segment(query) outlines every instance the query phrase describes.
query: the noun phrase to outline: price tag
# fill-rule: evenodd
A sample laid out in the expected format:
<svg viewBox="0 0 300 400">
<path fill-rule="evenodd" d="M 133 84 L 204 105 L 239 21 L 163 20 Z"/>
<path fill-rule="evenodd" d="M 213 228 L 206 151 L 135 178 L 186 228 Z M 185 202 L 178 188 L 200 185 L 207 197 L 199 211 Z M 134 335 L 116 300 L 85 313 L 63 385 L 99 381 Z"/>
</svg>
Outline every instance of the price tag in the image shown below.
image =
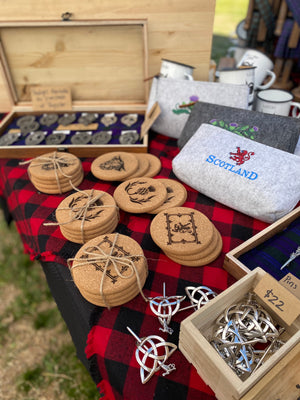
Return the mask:
<svg viewBox="0 0 300 400">
<path fill-rule="evenodd" d="M 280 321 L 281 321 L 290 326 L 294 321 L 300 314 L 300 301 L 297 299 L 278 282 L 271 276 L 267 274 L 262 278 L 254 289 L 254 291 L 258 296 L 263 303 L 276 314 Z"/>
<path fill-rule="evenodd" d="M 31 88 L 31 97 L 33 109 L 36 111 L 41 111 L 45 112 L 50 111 L 56 112 L 61 111 L 72 111 L 71 91 L 69 87 L 61 86 L 35 86 Z"/>
<path fill-rule="evenodd" d="M 282 286 L 283 286 L 292 293 L 299 299 L 300 299 L 300 281 L 297 277 L 290 273 L 289 273 L 279 281 Z"/>
</svg>

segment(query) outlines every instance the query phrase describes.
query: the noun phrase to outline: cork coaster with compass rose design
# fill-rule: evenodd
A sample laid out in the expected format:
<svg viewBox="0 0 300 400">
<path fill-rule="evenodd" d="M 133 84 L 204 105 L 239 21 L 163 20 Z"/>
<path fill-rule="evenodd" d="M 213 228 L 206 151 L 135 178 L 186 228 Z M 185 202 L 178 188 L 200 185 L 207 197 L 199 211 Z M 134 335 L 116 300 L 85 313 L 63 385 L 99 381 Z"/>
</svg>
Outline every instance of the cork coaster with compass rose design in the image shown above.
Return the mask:
<svg viewBox="0 0 300 400">
<path fill-rule="evenodd" d="M 167 197 L 167 190 L 165 185 L 158 180 L 146 177 L 139 177 L 130 179 L 120 184 L 114 191 L 114 198 L 118 206 L 123 210 L 132 213 L 147 213 L 163 204 Z"/>
</svg>

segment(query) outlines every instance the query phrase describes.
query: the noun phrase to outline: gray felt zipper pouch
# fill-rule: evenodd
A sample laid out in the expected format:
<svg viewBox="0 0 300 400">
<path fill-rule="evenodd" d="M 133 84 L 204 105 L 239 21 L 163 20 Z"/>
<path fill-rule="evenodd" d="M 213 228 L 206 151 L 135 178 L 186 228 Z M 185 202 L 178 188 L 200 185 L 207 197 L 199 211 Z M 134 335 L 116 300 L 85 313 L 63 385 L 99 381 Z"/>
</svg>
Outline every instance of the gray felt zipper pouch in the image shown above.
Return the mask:
<svg viewBox="0 0 300 400">
<path fill-rule="evenodd" d="M 221 83 L 171 79 L 163 78 L 153 78 L 148 103 L 147 112 L 149 112 L 155 102 L 158 102 L 161 109 L 161 113 L 152 126 L 151 129 L 156 132 L 178 139 L 191 112 L 195 102 L 200 101 L 246 109 L 248 104 L 249 89 L 247 85 L 225 84 Z"/>
<path fill-rule="evenodd" d="M 223 204 L 250 216 L 269 223 L 273 222 L 290 212 L 297 204 L 300 199 L 300 157 L 292 154 L 248 139 L 209 124 L 202 124 L 192 137 L 173 160 L 173 171 L 179 179 L 200 192 Z"/>
<path fill-rule="evenodd" d="M 248 110 L 226 106 L 201 102 L 197 102 L 194 106 L 192 111 L 186 123 L 178 140 L 178 145 L 181 149 L 185 144 L 197 130 L 201 124 L 208 123 L 222 128 L 255 141 L 293 153 L 294 153 L 299 137 L 300 127 L 300 119 L 297 118 L 268 114 L 256 111 Z"/>
</svg>

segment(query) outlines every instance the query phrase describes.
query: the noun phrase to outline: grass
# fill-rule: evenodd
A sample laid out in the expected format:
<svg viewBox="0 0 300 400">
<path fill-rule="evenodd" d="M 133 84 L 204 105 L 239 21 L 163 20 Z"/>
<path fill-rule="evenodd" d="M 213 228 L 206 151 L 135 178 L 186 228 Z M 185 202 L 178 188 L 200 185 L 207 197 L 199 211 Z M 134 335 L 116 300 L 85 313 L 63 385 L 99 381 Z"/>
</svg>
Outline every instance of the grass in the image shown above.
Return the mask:
<svg viewBox="0 0 300 400">
<path fill-rule="evenodd" d="M 1 236 L 0 249 L 0 290 L 1 294 L 0 311 L 0 400 L 49 400 L 57 398 L 64 400 L 78 399 L 83 400 L 91 400 L 99 398 L 99 394 L 94 383 L 88 373 L 75 355 L 75 349 L 72 341 L 47 285 L 42 269 L 38 262 L 31 262 L 23 252 L 23 247 L 18 233 L 14 225 L 7 226 L 0 211 L 0 232 Z M 246 16 L 248 0 L 216 0 L 216 9 L 212 53 L 212 58 L 217 62 L 219 58 L 225 56 L 228 48 L 234 43 L 236 25 Z"/>
<path fill-rule="evenodd" d="M 49 290 L 42 268 L 38 262 L 31 262 L 28 256 L 23 253 L 23 246 L 14 224 L 8 227 L 4 220 L 2 212 L 0 212 L 0 231 L 2 239 L 0 243 L 0 289 L 1 293 L 0 316 L 0 346 L 2 350 L 0 354 L 0 398 L 4 400 L 38 400 L 45 399 L 50 400 L 57 397 L 63 400 L 79 399 L 84 400 L 99 399 L 99 394 L 95 384 L 86 370 L 76 356 L 74 346 L 68 331 Z"/>
<path fill-rule="evenodd" d="M 226 56 L 228 48 L 232 47 L 236 43 L 237 39 L 236 32 L 236 28 L 239 22 L 245 18 L 247 12 L 248 4 L 249 0 L 216 0 L 215 18 L 214 21 L 213 34 L 212 49 L 211 58 L 218 64 L 220 58 Z"/>
</svg>

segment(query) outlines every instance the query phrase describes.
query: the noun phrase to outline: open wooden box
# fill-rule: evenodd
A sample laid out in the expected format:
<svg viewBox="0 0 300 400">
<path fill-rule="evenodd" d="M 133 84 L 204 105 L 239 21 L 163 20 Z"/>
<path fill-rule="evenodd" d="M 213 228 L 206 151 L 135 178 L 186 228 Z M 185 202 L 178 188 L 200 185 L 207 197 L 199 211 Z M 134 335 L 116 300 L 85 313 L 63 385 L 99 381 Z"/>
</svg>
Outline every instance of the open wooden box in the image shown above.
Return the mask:
<svg viewBox="0 0 300 400">
<path fill-rule="evenodd" d="M 258 264 L 254 258 L 252 267 L 245 265 L 241 260 L 241 258 L 245 258 L 245 254 L 251 256 L 251 250 L 262 248 L 262 249 L 269 243 L 267 241 L 274 238 L 279 241 L 282 240 L 282 235 L 289 230 L 289 227 L 298 222 L 300 217 L 300 206 L 289 213 L 263 230 L 229 252 L 225 255 L 224 264 L 224 268 L 233 276 L 237 279 L 239 279 L 258 266 L 265 270 L 266 270 L 263 260 Z M 293 269 L 297 268 L 297 264 L 293 264 L 293 268 L 285 268 L 280 273 L 280 265 L 275 265 L 275 262 L 272 267 L 273 271 L 269 267 L 267 272 L 271 274 L 276 279 L 280 281 L 289 272 L 293 273 Z M 289 257 L 283 254 L 282 265 Z M 293 292 L 293 287 L 288 288 Z M 297 258 L 298 263 L 299 258 Z"/>
<path fill-rule="evenodd" d="M 12 145 L 0 147 L 0 157 L 11 158 L 30 157 L 56 150 L 69 151 L 80 157 L 94 157 L 104 152 L 117 150 L 137 152 L 147 152 L 148 140 L 147 132 L 151 125 L 151 119 L 146 116 L 149 82 L 144 80 L 148 75 L 148 55 L 147 20 L 76 20 L 62 19 L 61 21 L 33 22 L 0 22 L 1 45 L 0 50 L 2 68 L 11 98 L 12 109 L 0 125 L 0 136 L 16 129 L 15 123 L 18 118 L 25 115 L 35 115 L 37 119 L 45 113 L 65 114 L 66 110 L 47 110 L 43 111 L 34 109 L 31 100 L 31 89 L 38 87 L 65 87 L 70 89 L 72 98 L 70 113 L 76 113 L 76 118 L 83 113 L 96 113 L 100 115 L 113 113 L 117 116 L 129 113 L 138 115 L 138 128 L 134 125 L 130 127 L 124 125 L 123 130 L 137 130 L 142 137 L 135 144 L 120 144 L 117 140 L 111 144 L 99 145 L 88 144 L 84 145 L 72 144 L 68 141 L 57 146 L 47 145 L 43 143 L 34 146 L 26 145 L 21 140 Z M 96 130 L 110 130 L 105 128 L 99 123 Z M 91 126 L 77 129 L 90 131 Z"/>
<path fill-rule="evenodd" d="M 288 326 L 280 321 L 280 325 L 286 329 L 281 337 L 286 341 L 284 345 L 269 357 L 256 371 L 243 381 L 238 376 L 227 364 L 210 343 L 214 324 L 216 320 L 225 309 L 243 298 L 247 293 L 252 292 L 258 283 L 267 276 L 273 281 L 277 282 L 260 268 L 256 268 L 197 311 L 185 319 L 181 324 L 179 340 L 179 348 L 184 355 L 194 366 L 201 377 L 211 388 L 219 400 L 262 400 L 289 399 L 298 398 L 299 390 L 296 385 L 300 383 L 300 371 L 299 367 L 300 357 L 300 315 Z M 274 321 L 278 321 L 277 315 L 268 307 L 267 303 L 260 301 L 265 309 L 269 312 Z M 295 299 L 295 306 L 299 307 L 299 300 Z M 285 295 L 287 290 L 282 287 Z M 289 291 L 287 296 L 293 296 Z"/>
</svg>

